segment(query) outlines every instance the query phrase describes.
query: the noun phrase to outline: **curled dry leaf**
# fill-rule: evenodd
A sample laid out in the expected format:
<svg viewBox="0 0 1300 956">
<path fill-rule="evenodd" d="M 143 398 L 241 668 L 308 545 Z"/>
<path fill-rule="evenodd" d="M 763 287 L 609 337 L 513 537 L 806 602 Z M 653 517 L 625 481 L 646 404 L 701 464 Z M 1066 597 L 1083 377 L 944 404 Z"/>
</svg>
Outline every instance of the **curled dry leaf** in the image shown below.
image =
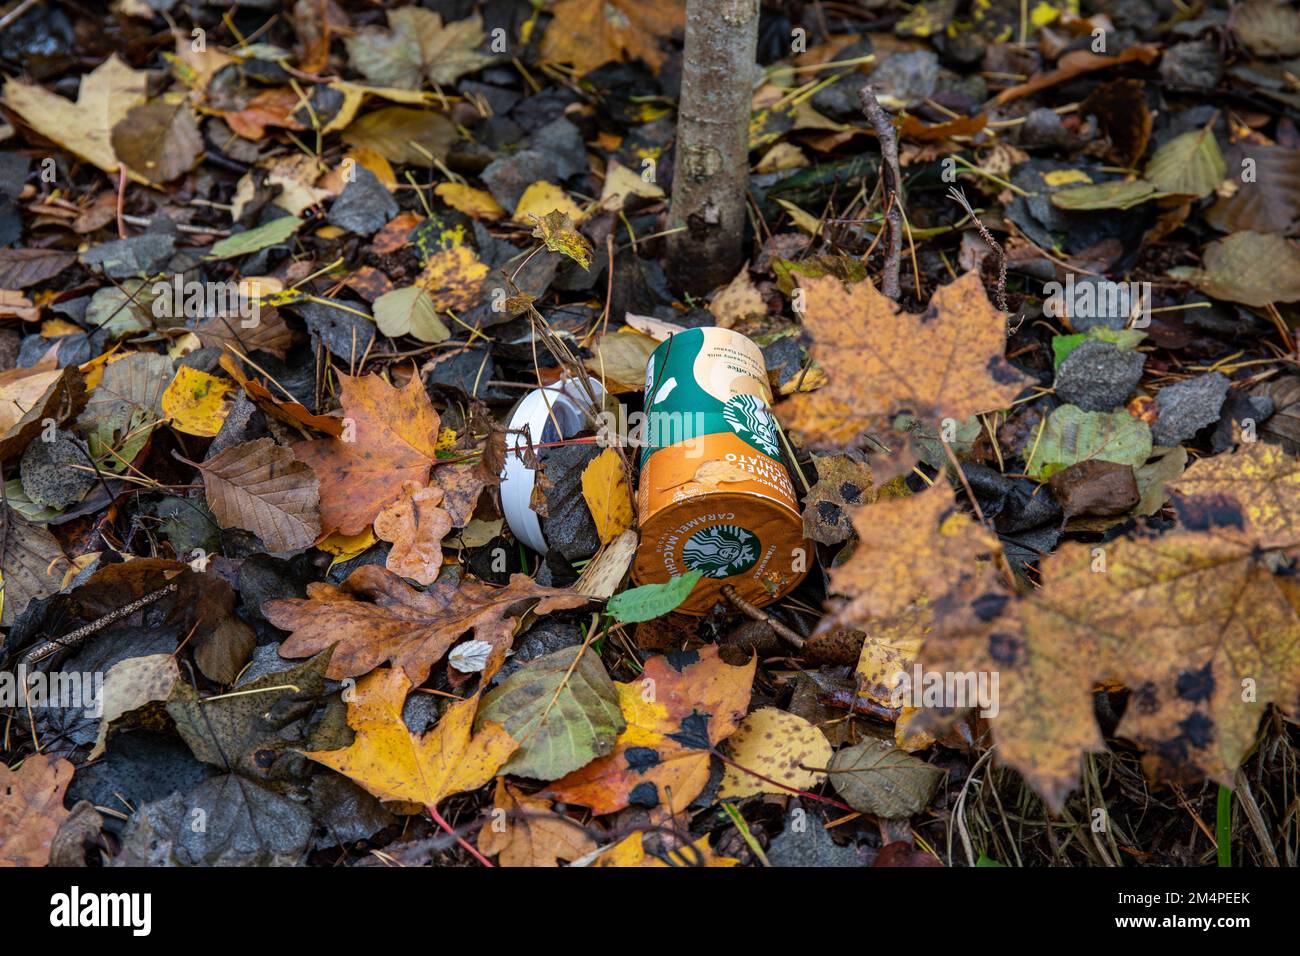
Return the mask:
<svg viewBox="0 0 1300 956">
<path fill-rule="evenodd" d="M 293 632 L 279 650 L 286 658 L 305 657 L 338 643 L 327 673 L 333 679 L 365 674 L 386 661 L 405 671 L 414 686 L 425 682 L 432 667 L 461 635 L 472 630 L 474 637 L 504 651 L 509 645 L 521 607 L 536 602 L 536 615 L 580 606 L 591 600 L 583 594 L 540 586 L 524 575 L 513 575 L 507 588 L 491 588 L 475 580 L 437 584 L 425 591 L 415 589 L 389 570 L 368 564 L 355 570 L 340 588 L 324 583 L 308 584 L 308 599 L 277 599 L 263 605 L 263 614 L 276 626 Z"/>
<path fill-rule="evenodd" d="M 384 565 L 391 571 L 423 585 L 433 584 L 440 572 L 443 558 L 441 542 L 453 525 L 452 517 L 442 506 L 444 492 L 436 486 L 421 487 L 415 482 L 407 482 L 400 497 L 376 515 L 374 529 L 377 538 L 393 543 Z"/>
</svg>

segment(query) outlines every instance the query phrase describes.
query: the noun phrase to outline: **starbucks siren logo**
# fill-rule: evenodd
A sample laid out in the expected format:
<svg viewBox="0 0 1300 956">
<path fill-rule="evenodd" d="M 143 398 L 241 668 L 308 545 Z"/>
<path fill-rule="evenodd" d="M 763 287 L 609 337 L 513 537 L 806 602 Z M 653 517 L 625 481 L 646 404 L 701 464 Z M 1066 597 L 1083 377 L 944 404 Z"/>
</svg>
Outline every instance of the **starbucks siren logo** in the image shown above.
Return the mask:
<svg viewBox="0 0 1300 956">
<path fill-rule="evenodd" d="M 757 562 L 760 546 L 758 537 L 746 529 L 729 525 L 718 525 L 698 531 L 689 538 L 683 548 L 683 562 L 688 569 L 701 571 L 705 576 L 713 578 L 724 578 L 748 571 Z"/>
<path fill-rule="evenodd" d="M 764 402 L 760 398 L 750 395 L 737 395 L 727 401 L 723 410 L 723 416 L 730 426 L 741 438 L 754 445 L 770 457 L 779 458 L 779 449 L 777 443 L 776 425 Z"/>
</svg>

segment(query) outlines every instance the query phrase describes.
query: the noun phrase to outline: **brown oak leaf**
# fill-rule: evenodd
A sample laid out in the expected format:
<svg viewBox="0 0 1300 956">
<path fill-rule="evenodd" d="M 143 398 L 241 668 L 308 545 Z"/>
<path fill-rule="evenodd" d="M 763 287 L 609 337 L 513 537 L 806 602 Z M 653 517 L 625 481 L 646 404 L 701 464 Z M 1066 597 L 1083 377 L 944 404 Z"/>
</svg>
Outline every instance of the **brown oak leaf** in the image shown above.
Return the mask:
<svg viewBox="0 0 1300 956">
<path fill-rule="evenodd" d="M 444 492 L 436 486 L 420 487 L 416 482 L 407 482 L 400 497 L 381 511 L 374 520 L 374 530 L 377 538 L 393 543 L 384 565 L 388 570 L 424 585 L 432 584 L 440 572 L 443 559 L 441 542 L 453 525 L 452 517 L 442 506 Z"/>
<path fill-rule="evenodd" d="M 516 624 L 517 608 L 535 601 L 538 616 L 583 605 L 591 599 L 575 592 L 539 586 L 524 574 L 513 575 L 507 588 L 494 588 L 474 580 L 437 584 L 421 592 L 387 569 L 371 565 L 356 569 L 340 587 L 322 583 L 308 584 L 308 598 L 277 599 L 263 604 L 263 613 L 275 626 L 292 631 L 279 650 L 286 659 L 310 656 L 337 643 L 327 674 L 332 680 L 363 675 L 386 661 L 404 670 L 414 687 L 424 683 L 432 667 L 462 635 L 472 630 L 474 638 L 502 649 L 508 647 Z"/>
</svg>

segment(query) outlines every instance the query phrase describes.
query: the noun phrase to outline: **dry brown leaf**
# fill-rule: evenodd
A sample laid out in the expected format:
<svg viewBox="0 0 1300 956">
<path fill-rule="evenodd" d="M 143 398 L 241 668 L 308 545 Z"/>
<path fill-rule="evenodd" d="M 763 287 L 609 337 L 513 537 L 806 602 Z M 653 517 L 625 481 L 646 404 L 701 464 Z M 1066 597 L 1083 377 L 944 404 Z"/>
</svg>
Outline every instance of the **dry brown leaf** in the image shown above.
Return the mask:
<svg viewBox="0 0 1300 956">
<path fill-rule="evenodd" d="M 776 407 L 782 422 L 812 442 L 838 445 L 853 441 L 865 429 L 877 424 L 881 416 L 907 412 L 933 423 L 949 418 L 959 422 L 976 413 L 1006 407 L 1031 380 L 1005 361 L 1005 316 L 990 305 L 978 273 L 969 272 L 935 292 L 925 312 L 917 316 L 899 312 L 899 307 L 864 280 L 849 287 L 831 276 L 800 280 L 804 299 L 803 321 L 814 340 L 812 355 L 831 380 L 829 385 L 810 395 L 798 394 Z"/>
<path fill-rule="evenodd" d="M 0 867 L 43 867 L 49 862 L 51 847 L 60 824 L 70 814 L 63 806 L 63 798 L 74 772 L 73 764 L 63 758 L 45 754 L 33 754 L 23 760 L 17 770 L 12 770 L 0 761 Z"/>
<path fill-rule="evenodd" d="M 383 508 L 399 496 L 406 481 L 414 481 L 421 485 L 427 481 L 435 456 L 439 419 L 418 376 L 413 376 L 406 386 L 396 390 L 375 373 L 356 378 L 340 374 L 344 427 L 340 438 L 298 442 L 293 446 L 294 454 L 309 465 L 320 480 L 320 512 L 323 531 L 355 534 L 363 530 Z"/>
<path fill-rule="evenodd" d="M 233 355 L 223 354 L 219 363 L 241 386 L 249 397 L 264 410 L 284 421 L 297 426 L 306 426 L 336 437 L 341 436 L 344 425 L 342 417 L 312 414 L 299 402 L 276 398 L 265 385 L 255 379 L 251 379 L 244 373 Z"/>
<path fill-rule="evenodd" d="M 558 867 L 559 860 L 574 861 L 594 850 L 598 846 L 581 825 L 555 812 L 550 801 L 525 794 L 506 783 L 504 779 L 498 779 L 494 805 L 493 821 L 481 830 L 478 839 L 478 849 L 487 856 L 499 855 L 498 864 L 504 867 Z"/>
<path fill-rule="evenodd" d="M 115 173 L 119 164 L 111 143 L 111 131 L 134 107 L 145 102 L 148 75 L 128 67 L 115 53 L 82 78 L 76 103 L 40 87 L 14 79 L 7 80 L 4 90 L 4 104 L 19 115 L 33 129 L 108 173 Z"/>
<path fill-rule="evenodd" d="M 488 474 L 479 462 L 456 464 L 439 463 L 433 473 L 431 481 L 445 492 L 443 507 L 451 514 L 454 527 L 462 527 L 468 523 L 474 511 L 481 493 L 490 484 L 499 483 L 499 476 Z"/>
<path fill-rule="evenodd" d="M 251 328 L 244 328 L 240 317 L 215 315 L 205 320 L 193 329 L 205 347 L 222 347 L 229 344 L 247 356 L 255 351 L 263 351 L 283 359 L 292 343 L 292 333 L 274 307 L 263 307 L 259 311 L 257 324 Z"/>
<path fill-rule="evenodd" d="M 640 58 L 657 73 L 665 58 L 657 40 L 684 27 L 684 0 L 561 0 L 550 10 L 554 18 L 542 38 L 541 53 L 546 59 L 571 63 L 579 74 L 584 74 L 609 61 Z"/>
<path fill-rule="evenodd" d="M 1139 43 L 1125 48 L 1115 55 L 1110 56 L 1097 54 L 1087 50 L 1073 50 L 1060 57 L 1054 70 L 1034 76 L 1026 82 L 1003 90 L 993 99 L 993 104 L 998 106 L 1068 81 L 1082 75 L 1135 61 L 1147 64 L 1154 62 L 1160 55 L 1160 47 L 1156 44 L 1143 44 Z"/>
<path fill-rule="evenodd" d="M 443 558 L 441 542 L 453 525 L 452 517 L 441 505 L 445 496 L 441 488 L 434 486 L 421 487 L 417 482 L 407 482 L 399 498 L 378 513 L 374 521 L 374 530 L 377 538 L 393 543 L 384 565 L 389 570 L 422 585 L 433 584 L 441 570 Z"/>
<path fill-rule="evenodd" d="M 320 583 L 308 584 L 308 598 L 273 600 L 263 605 L 263 613 L 276 626 L 293 632 L 279 650 L 285 658 L 308 657 L 337 643 L 326 674 L 333 679 L 365 674 L 386 661 L 404 670 L 415 687 L 424 682 L 435 664 L 460 636 L 472 630 L 474 638 L 501 649 L 508 648 L 516 623 L 517 609 L 534 601 L 537 615 L 584 605 L 590 598 L 570 591 L 543 587 L 521 574 L 513 575 L 507 588 L 492 588 L 474 580 L 437 584 L 425 591 L 415 589 L 389 570 L 368 564 L 355 570 L 341 587 Z"/>
<path fill-rule="evenodd" d="M 725 328 L 734 328 L 739 323 L 753 316 L 764 316 L 768 313 L 766 303 L 750 276 L 747 264 L 727 286 L 717 293 L 709 304 L 708 309 L 716 319 L 719 326 Z"/>
<path fill-rule="evenodd" d="M 60 590 L 65 556 L 58 542 L 46 528 L 23 519 L 8 504 L 0 505 L 3 515 L 0 535 L 3 539 L 3 550 L 0 554 L 0 587 L 3 598 L 0 622 L 8 626 L 20 615 L 32 599 L 47 596 Z"/>
<path fill-rule="evenodd" d="M 311 468 L 294 458 L 289 449 L 275 444 L 269 437 L 231 446 L 200 465 L 209 507 L 223 528 L 235 527 L 255 533 L 271 552 L 295 551 L 311 546 L 320 534 L 319 503 L 319 483 Z"/>
</svg>

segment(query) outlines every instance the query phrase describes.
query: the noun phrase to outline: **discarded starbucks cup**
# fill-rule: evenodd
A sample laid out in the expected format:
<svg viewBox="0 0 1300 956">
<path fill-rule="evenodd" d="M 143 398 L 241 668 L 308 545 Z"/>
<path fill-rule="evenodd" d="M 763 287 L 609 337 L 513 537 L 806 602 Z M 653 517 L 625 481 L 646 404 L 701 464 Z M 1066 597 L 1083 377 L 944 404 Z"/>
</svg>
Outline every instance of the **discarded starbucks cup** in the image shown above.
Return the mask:
<svg viewBox="0 0 1300 956">
<path fill-rule="evenodd" d="M 771 394 L 761 350 L 741 333 L 719 328 L 698 328 L 674 334 L 656 349 L 648 362 L 638 498 L 641 538 L 632 573 L 638 584 L 657 583 L 698 569 L 704 575 L 678 610 L 688 614 L 705 615 L 717 602 L 727 603 L 721 588 L 731 584 L 739 596 L 757 606 L 771 603 L 793 590 L 806 574 L 811 548 L 806 540 L 790 476 L 782 461 L 776 422 L 770 412 Z"/>
</svg>

